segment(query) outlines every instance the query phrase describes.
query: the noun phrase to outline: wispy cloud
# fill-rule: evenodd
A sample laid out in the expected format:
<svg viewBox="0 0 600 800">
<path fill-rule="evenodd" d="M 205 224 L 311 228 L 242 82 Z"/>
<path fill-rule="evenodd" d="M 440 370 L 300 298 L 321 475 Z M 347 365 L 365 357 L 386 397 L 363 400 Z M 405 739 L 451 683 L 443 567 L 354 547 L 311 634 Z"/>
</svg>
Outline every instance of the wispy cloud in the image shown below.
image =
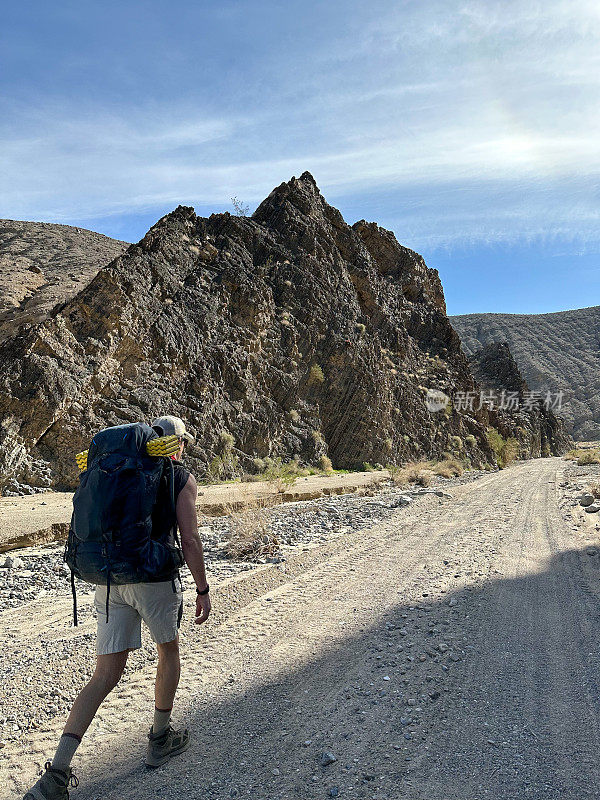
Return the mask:
<svg viewBox="0 0 600 800">
<path fill-rule="evenodd" d="M 599 239 L 594 185 L 600 175 L 600 157 L 597 146 L 600 119 L 599 64 L 600 11 L 595 3 L 580 0 L 451 2 L 376 2 L 368 8 L 351 2 L 352 14 L 326 20 L 315 30 L 300 27 L 290 39 L 290 20 L 276 10 L 276 4 L 262 3 L 262 13 L 271 13 L 272 30 L 257 49 L 237 54 L 240 66 L 231 66 L 231 53 L 224 54 L 221 76 L 213 63 L 205 85 L 196 52 L 176 51 L 168 65 L 175 73 L 187 59 L 195 64 L 196 83 L 188 82 L 176 92 L 145 92 L 144 74 L 122 97 L 67 97 L 64 85 L 35 104 L 18 105 L 4 86 L 4 120 L 0 125 L 0 167 L 3 184 L 0 216 L 69 221 L 184 202 L 201 206 L 223 205 L 233 194 L 255 204 L 282 180 L 311 169 L 327 197 L 354 208 L 354 196 L 389 198 L 385 221 L 411 233 L 416 244 L 556 235 L 557 229 L 582 240 Z M 224 20 L 229 26 L 241 20 L 241 9 L 233 4 Z M 121 55 L 119 72 L 126 76 Z"/>
</svg>

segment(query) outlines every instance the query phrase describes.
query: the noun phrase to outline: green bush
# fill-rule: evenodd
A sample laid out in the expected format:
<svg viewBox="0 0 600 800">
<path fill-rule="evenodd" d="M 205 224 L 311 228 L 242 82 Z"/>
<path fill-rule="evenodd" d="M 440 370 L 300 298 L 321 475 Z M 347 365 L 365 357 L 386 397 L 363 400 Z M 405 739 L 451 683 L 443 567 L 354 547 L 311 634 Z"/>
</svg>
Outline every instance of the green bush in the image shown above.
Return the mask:
<svg viewBox="0 0 600 800">
<path fill-rule="evenodd" d="M 313 364 L 310 369 L 308 381 L 308 385 L 322 384 L 325 379 L 323 371 L 320 365 L 316 364 Z"/>
<path fill-rule="evenodd" d="M 298 461 L 294 460 L 285 463 L 280 457 L 269 459 L 269 463 L 266 467 L 262 476 L 267 481 L 277 484 L 279 488 L 292 485 L 296 480 L 299 475 L 300 469 Z"/>
<path fill-rule="evenodd" d="M 463 443 L 461 437 L 457 435 L 450 436 L 450 444 L 452 449 L 456 451 L 461 451 L 463 448 Z"/>
<path fill-rule="evenodd" d="M 215 456 L 209 464 L 206 474 L 206 479 L 209 483 L 222 481 L 232 477 L 237 472 L 238 466 L 238 457 L 230 452 L 228 452 L 220 456 Z"/>
<path fill-rule="evenodd" d="M 501 469 L 506 466 L 519 457 L 519 452 L 520 448 L 518 440 L 513 437 L 505 439 L 496 428 L 489 427 L 486 432 L 488 441 L 495 454 L 498 465 Z"/>
<path fill-rule="evenodd" d="M 545 441 L 542 446 L 541 451 L 542 458 L 543 457 L 549 457 L 551 454 L 549 442 Z"/>
<path fill-rule="evenodd" d="M 465 442 L 469 444 L 470 447 L 476 446 L 477 442 L 477 441 L 476 437 L 472 434 L 468 434 L 465 438 Z"/>
<path fill-rule="evenodd" d="M 225 451 L 232 449 L 235 440 L 233 435 L 226 431 L 221 431 L 219 434 L 219 440 L 222 446 Z"/>
</svg>

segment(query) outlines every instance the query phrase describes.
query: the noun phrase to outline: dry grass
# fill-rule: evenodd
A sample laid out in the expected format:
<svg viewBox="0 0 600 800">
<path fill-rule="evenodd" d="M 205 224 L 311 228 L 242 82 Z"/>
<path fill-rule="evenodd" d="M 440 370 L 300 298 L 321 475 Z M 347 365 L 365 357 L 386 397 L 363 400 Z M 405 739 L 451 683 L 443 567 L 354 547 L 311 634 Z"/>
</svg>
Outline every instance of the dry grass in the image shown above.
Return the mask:
<svg viewBox="0 0 600 800">
<path fill-rule="evenodd" d="M 600 450 L 587 450 L 582 453 L 577 460 L 578 465 L 600 464 Z"/>
<path fill-rule="evenodd" d="M 267 509 L 268 503 L 248 494 L 243 500 L 243 509 L 228 507 L 228 514 L 230 521 L 230 530 L 225 547 L 226 554 L 232 559 L 256 562 L 279 554 L 280 543 L 277 537 L 270 529 Z"/>
<path fill-rule="evenodd" d="M 461 462 L 455 458 L 450 457 L 437 463 L 433 468 L 434 474 L 447 478 L 463 475 L 464 468 Z"/>
<path fill-rule="evenodd" d="M 405 486 L 411 483 L 415 483 L 422 486 L 430 486 L 433 476 L 433 472 L 434 462 L 428 461 L 421 461 L 417 462 L 409 462 L 400 468 L 393 465 L 388 465 L 387 468 L 391 475 L 395 485 L 400 486 Z"/>
<path fill-rule="evenodd" d="M 564 457 L 567 460 L 576 460 L 578 465 L 600 464 L 600 449 L 589 449 L 577 448 L 569 451 Z"/>
<path fill-rule="evenodd" d="M 428 461 L 409 462 L 402 466 L 388 464 L 385 468 L 389 471 L 395 485 L 402 487 L 412 483 L 424 486 L 430 486 L 434 476 L 440 476 L 448 478 L 462 475 L 465 468 L 464 464 L 458 459 L 449 454 L 443 460 L 439 461 L 432 460 Z"/>
</svg>

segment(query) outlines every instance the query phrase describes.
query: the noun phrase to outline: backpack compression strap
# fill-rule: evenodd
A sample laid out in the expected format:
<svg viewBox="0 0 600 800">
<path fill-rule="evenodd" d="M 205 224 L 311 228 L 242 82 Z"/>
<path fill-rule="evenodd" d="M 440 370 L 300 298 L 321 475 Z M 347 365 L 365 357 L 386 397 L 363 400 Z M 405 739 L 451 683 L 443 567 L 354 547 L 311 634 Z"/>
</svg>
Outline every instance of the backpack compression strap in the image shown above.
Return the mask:
<svg viewBox="0 0 600 800">
<path fill-rule="evenodd" d="M 74 626 L 77 628 L 78 624 L 77 603 L 75 581 L 75 574 L 73 570 L 71 570 L 71 585 L 73 600 L 73 608 Z"/>
<path fill-rule="evenodd" d="M 155 457 L 165 457 L 169 458 L 177 453 L 180 445 L 179 437 L 175 435 L 169 435 L 167 436 L 159 437 L 149 440 L 146 444 L 146 452 L 148 456 Z M 75 458 L 79 469 L 83 472 L 87 469 L 88 449 L 76 454 Z"/>
</svg>

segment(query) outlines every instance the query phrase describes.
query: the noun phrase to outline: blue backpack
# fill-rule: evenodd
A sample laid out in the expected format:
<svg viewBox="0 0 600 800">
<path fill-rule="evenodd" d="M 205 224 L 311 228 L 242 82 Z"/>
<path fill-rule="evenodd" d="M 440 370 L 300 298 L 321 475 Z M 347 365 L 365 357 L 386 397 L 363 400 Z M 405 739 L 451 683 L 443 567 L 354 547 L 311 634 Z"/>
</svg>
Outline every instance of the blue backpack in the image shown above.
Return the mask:
<svg viewBox="0 0 600 800">
<path fill-rule="evenodd" d="M 70 568 L 74 607 L 74 624 L 77 625 L 77 612 L 75 576 L 89 583 L 107 585 L 106 612 L 108 620 L 108 604 L 111 585 L 174 580 L 184 560 L 177 532 L 172 461 L 168 458 L 148 456 L 146 444 L 159 435 L 145 423 L 133 423 L 104 429 L 94 437 L 87 455 L 87 467 L 80 476 L 80 482 L 73 498 L 73 513 L 64 558 Z"/>
</svg>

